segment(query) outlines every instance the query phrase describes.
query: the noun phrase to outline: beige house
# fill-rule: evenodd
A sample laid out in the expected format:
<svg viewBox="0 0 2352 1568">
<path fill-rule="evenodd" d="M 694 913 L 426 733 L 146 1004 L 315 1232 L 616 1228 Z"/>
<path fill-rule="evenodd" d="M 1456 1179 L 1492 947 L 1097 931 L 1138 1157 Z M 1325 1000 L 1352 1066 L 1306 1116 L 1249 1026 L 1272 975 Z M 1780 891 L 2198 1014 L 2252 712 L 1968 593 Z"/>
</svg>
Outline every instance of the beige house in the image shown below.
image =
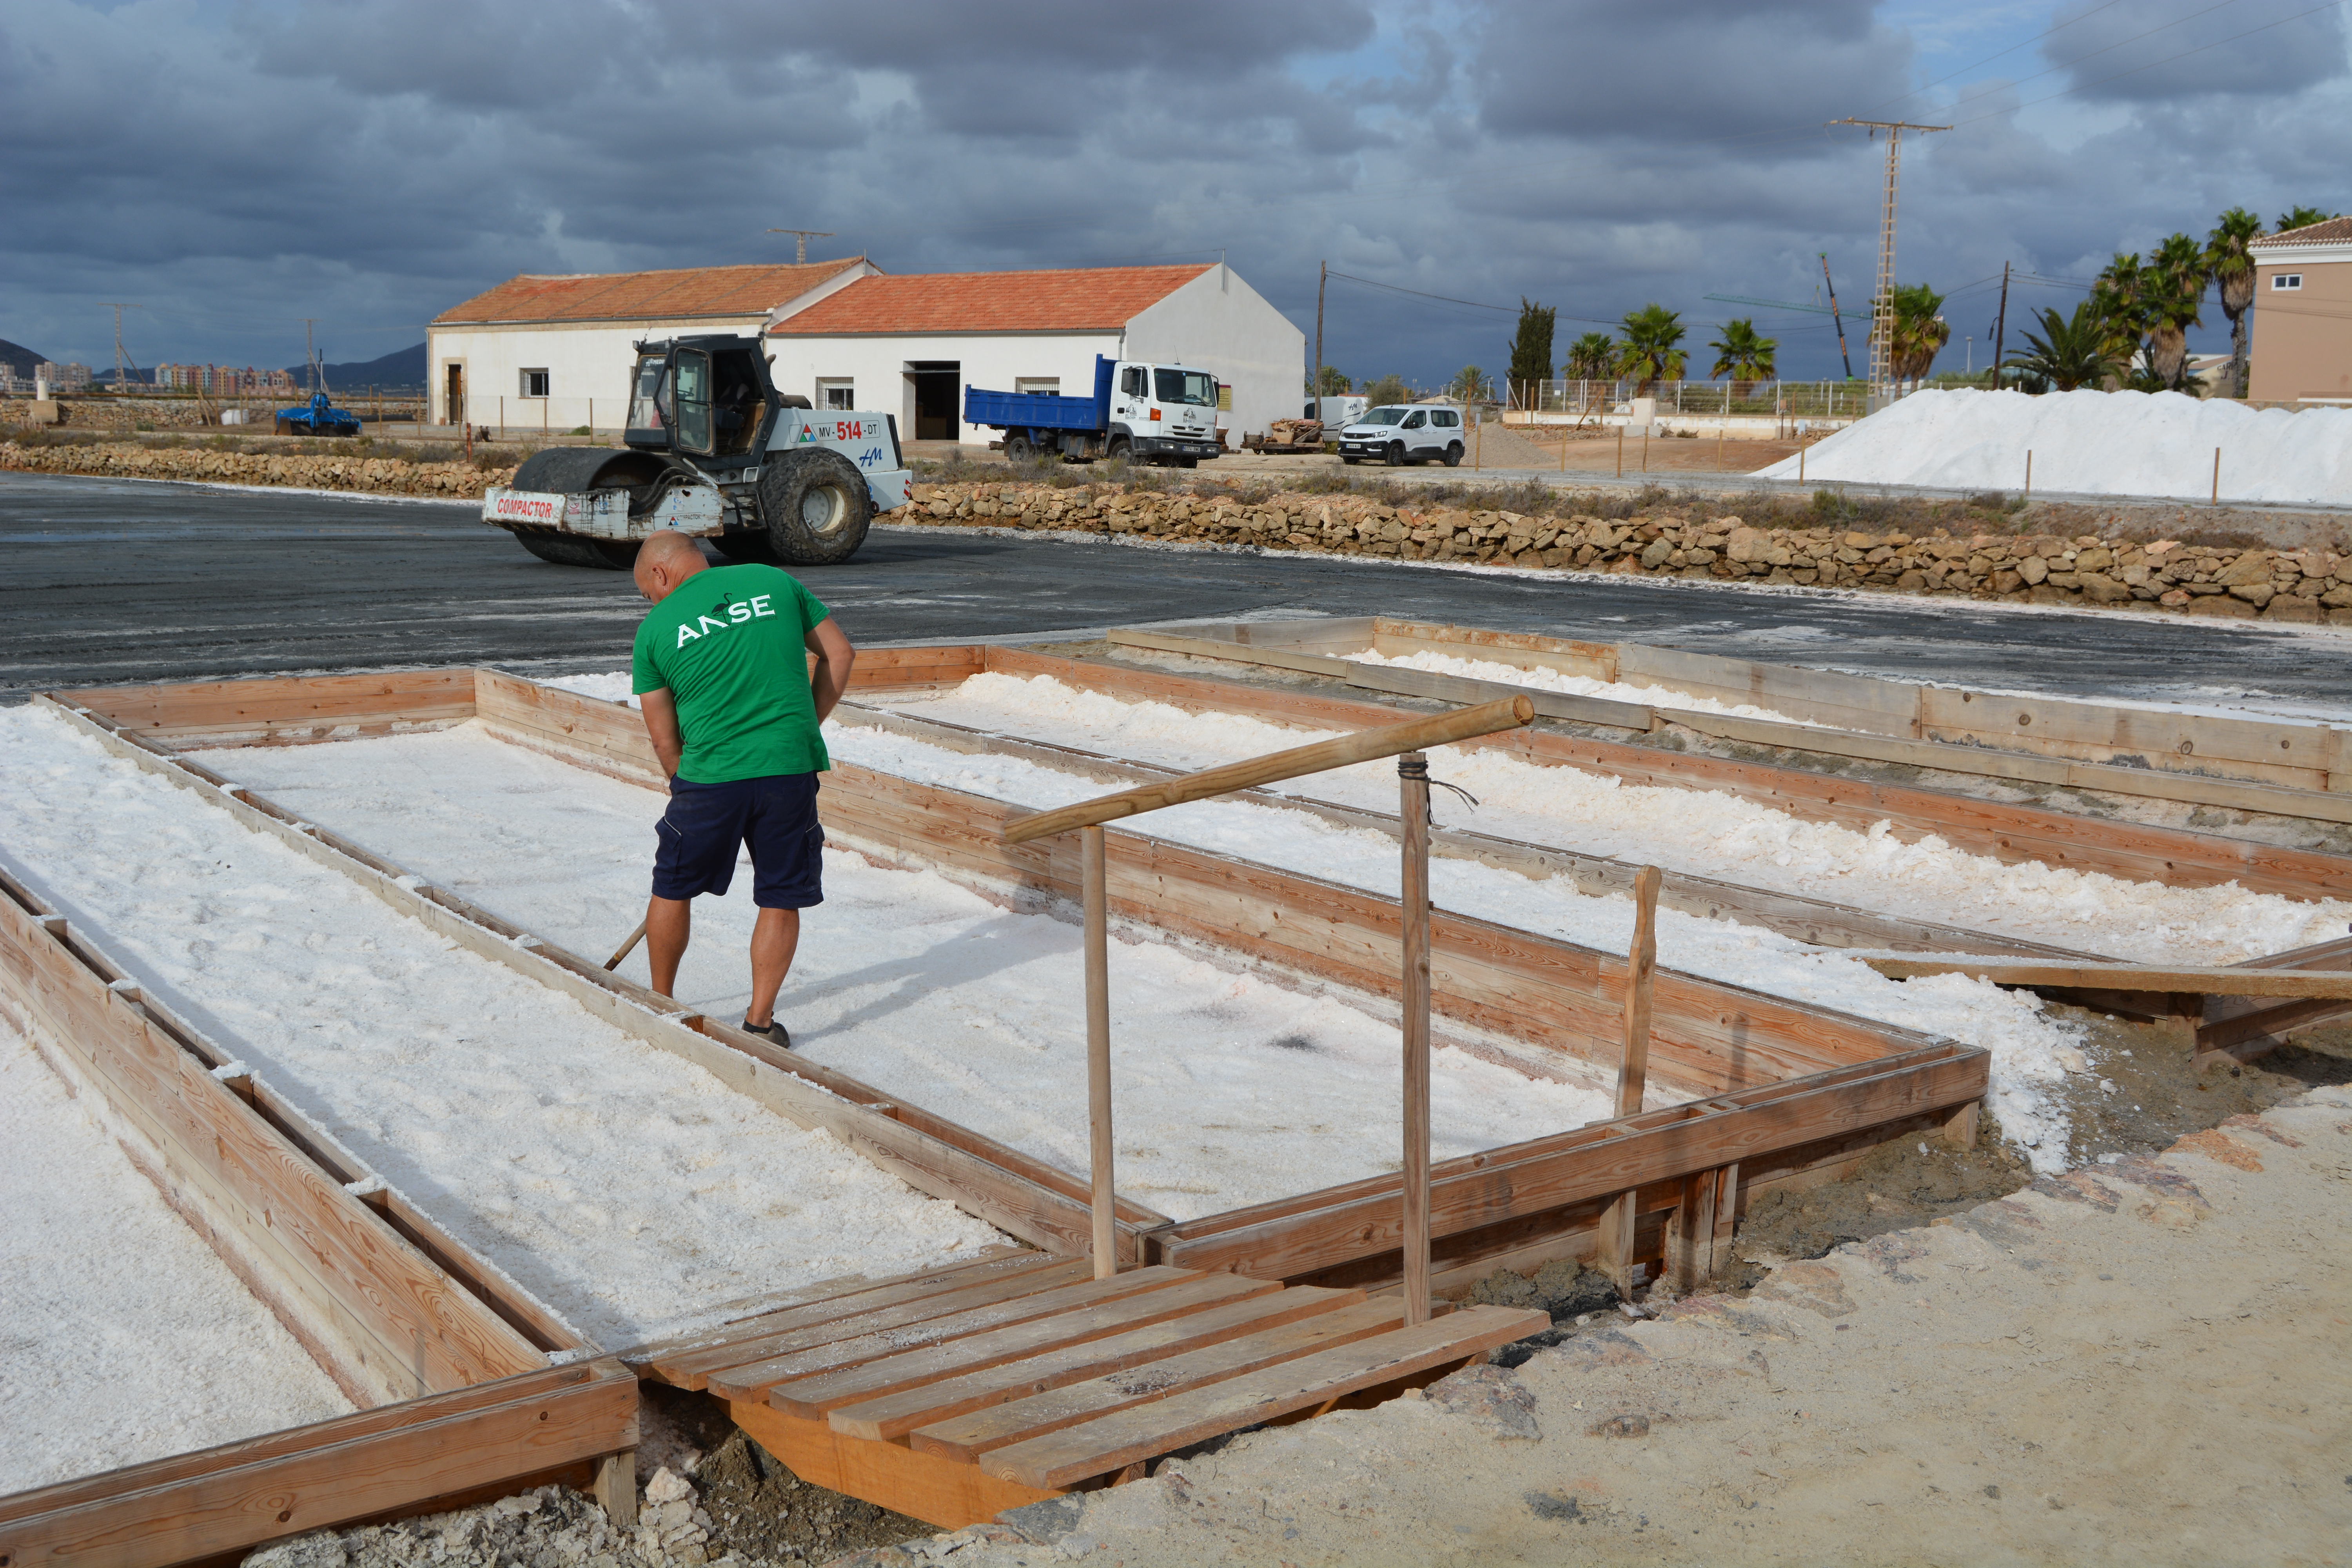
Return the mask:
<svg viewBox="0 0 2352 1568">
<path fill-rule="evenodd" d="M 2256 291 L 2252 315 L 2250 401 L 2264 403 L 2325 403 L 2352 405 L 2352 216 L 2340 217 L 2256 239 L 2248 247 L 2256 267 Z"/>
</svg>

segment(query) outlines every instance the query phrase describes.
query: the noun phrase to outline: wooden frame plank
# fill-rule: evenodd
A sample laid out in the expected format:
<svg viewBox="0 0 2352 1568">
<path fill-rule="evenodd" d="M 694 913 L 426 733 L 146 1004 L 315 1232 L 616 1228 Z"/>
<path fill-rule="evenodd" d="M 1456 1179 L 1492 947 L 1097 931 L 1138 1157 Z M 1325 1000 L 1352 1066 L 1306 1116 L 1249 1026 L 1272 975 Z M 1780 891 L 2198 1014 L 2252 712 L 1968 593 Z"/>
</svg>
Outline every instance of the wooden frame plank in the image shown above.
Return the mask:
<svg viewBox="0 0 2352 1568">
<path fill-rule="evenodd" d="M 867 1442 L 840 1436 L 823 1421 L 793 1416 L 762 1403 L 742 1402 L 729 1406 L 735 1424 L 805 1482 L 836 1490 L 950 1531 L 991 1521 L 1001 1511 L 1062 1495 L 1062 1489 L 1036 1489 L 989 1476 L 977 1467 L 897 1444 Z"/>
<path fill-rule="evenodd" d="M 638 1440 L 636 1382 L 614 1363 L 544 1370 L 0 1499 L 0 1563 L 62 1568 L 156 1568 L 253 1548 L 278 1538 L 374 1517 L 418 1502 L 632 1448 Z"/>
</svg>

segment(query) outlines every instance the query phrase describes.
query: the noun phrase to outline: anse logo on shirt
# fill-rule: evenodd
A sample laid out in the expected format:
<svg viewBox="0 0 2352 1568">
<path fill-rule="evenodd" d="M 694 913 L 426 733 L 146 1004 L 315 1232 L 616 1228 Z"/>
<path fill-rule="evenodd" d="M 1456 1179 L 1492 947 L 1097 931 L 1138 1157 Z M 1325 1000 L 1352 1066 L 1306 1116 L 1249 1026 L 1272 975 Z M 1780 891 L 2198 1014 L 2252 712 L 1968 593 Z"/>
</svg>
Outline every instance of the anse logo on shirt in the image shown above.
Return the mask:
<svg viewBox="0 0 2352 1568">
<path fill-rule="evenodd" d="M 776 613 L 771 603 L 772 595 L 762 594 L 743 602 L 722 601 L 709 612 L 700 615 L 693 624 L 680 622 L 676 647 L 682 648 L 689 640 L 697 640 L 711 632 L 727 630 L 732 625 L 744 623 L 756 618 L 772 617 Z M 722 610 L 726 613 L 723 619 L 716 613 Z"/>
</svg>

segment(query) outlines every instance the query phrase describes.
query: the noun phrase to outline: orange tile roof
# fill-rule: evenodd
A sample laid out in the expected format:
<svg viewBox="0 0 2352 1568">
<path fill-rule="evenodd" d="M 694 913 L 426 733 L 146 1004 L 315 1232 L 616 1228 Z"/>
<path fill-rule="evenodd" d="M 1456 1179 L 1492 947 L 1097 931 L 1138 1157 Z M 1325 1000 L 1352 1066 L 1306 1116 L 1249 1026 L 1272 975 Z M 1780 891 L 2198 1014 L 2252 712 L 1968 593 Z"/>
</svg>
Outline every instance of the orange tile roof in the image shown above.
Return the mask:
<svg viewBox="0 0 2352 1568">
<path fill-rule="evenodd" d="M 2338 216 L 2316 224 L 2259 237 L 2250 243 L 2250 249 L 2262 249 L 2274 247 L 2290 247 L 2305 245 L 2338 244 L 2352 240 L 2352 216 Z"/>
<path fill-rule="evenodd" d="M 1203 265 L 922 275 L 861 278 L 775 325 L 772 335 L 814 335 L 1096 331 L 1117 331 L 1153 303 L 1210 269 Z"/>
<path fill-rule="evenodd" d="M 863 261 L 862 257 L 805 264 L 755 264 L 598 275 L 520 275 L 439 314 L 434 323 L 624 321 L 761 315 Z"/>
</svg>

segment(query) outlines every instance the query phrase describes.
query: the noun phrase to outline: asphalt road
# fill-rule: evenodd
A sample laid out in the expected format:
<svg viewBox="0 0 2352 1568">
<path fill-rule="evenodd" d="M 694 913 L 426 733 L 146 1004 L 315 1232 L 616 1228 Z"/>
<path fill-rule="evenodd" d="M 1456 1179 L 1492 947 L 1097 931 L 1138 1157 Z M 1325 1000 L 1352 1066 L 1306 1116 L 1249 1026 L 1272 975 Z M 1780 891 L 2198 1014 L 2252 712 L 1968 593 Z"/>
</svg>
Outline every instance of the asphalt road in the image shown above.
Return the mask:
<svg viewBox="0 0 2352 1568">
<path fill-rule="evenodd" d="M 2340 705 L 2352 670 L 2352 637 L 2161 617 L 2021 612 L 1954 601 L 1717 588 L 1669 582 L 1531 577 L 1317 556 L 1255 555 L 1077 542 L 1055 534 L 999 539 L 965 532 L 881 530 L 851 563 L 801 574 L 859 643 L 1084 636 L 1114 626 L 1246 616 L 1383 614 L 1964 683 L 2093 695 L 2217 699 L 2252 691 Z M 627 575 L 543 564 L 463 506 L 0 473 L 0 701 L 54 687 L 478 663 L 541 674 L 622 668 L 642 608 Z"/>
</svg>

